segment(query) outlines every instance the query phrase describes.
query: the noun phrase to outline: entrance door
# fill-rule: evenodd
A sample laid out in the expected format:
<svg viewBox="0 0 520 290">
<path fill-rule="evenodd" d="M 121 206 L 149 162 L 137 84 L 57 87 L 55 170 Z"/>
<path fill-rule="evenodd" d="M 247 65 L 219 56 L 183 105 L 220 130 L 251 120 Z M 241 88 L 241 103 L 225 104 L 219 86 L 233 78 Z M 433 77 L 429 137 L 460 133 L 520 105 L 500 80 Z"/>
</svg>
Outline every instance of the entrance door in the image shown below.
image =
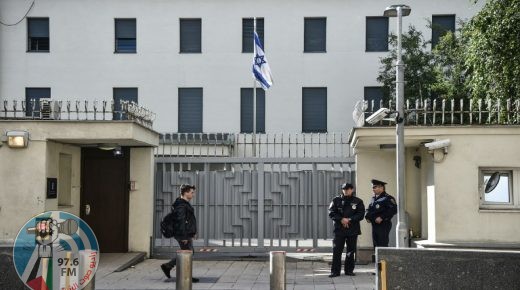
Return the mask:
<svg viewBox="0 0 520 290">
<path fill-rule="evenodd" d="M 82 155 L 81 188 L 81 218 L 87 222 L 94 232 L 97 238 L 101 252 L 128 252 L 128 211 L 129 205 L 128 196 L 129 192 L 128 188 L 129 176 L 129 156 L 130 152 L 127 148 L 123 148 L 121 155 L 115 156 L 112 150 L 106 151 L 95 148 L 82 148 Z"/>
</svg>

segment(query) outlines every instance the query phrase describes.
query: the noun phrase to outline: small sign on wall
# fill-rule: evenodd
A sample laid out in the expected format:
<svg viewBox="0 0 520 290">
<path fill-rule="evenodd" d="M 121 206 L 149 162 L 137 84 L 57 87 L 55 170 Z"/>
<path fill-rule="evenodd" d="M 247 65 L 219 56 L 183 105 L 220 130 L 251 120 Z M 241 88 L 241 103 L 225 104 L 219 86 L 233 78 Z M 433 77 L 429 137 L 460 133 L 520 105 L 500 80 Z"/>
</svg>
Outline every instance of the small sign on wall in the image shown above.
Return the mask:
<svg viewBox="0 0 520 290">
<path fill-rule="evenodd" d="M 47 178 L 47 197 L 48 199 L 57 198 L 57 178 Z"/>
</svg>

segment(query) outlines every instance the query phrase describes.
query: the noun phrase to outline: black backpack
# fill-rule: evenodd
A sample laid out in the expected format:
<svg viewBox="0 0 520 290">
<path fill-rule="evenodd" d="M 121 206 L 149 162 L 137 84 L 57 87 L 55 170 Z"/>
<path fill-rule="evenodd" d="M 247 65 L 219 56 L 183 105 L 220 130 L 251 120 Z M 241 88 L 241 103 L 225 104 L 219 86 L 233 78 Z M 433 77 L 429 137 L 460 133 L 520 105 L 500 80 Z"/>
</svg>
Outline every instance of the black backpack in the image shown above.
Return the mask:
<svg viewBox="0 0 520 290">
<path fill-rule="evenodd" d="M 163 219 L 160 224 L 161 230 L 162 235 L 166 238 L 170 238 L 174 237 L 175 233 L 175 220 L 174 209 L 173 207 L 171 212 L 166 215 Z"/>
</svg>

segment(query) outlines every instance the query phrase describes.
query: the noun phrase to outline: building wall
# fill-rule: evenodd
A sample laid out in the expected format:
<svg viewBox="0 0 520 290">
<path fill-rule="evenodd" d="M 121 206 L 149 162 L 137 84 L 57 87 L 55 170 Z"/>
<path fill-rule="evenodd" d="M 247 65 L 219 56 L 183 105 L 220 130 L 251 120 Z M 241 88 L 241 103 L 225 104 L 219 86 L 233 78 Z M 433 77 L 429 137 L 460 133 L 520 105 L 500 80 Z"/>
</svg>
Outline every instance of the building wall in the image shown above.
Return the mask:
<svg viewBox="0 0 520 290">
<path fill-rule="evenodd" d="M 520 167 L 520 158 L 517 145 L 520 141 L 520 128 L 516 126 L 488 127 L 424 127 L 406 128 L 406 142 L 410 143 L 406 152 L 406 210 L 409 216 L 409 226 L 423 238 L 433 243 L 483 244 L 493 245 L 508 244 L 517 244 L 520 239 L 520 232 L 514 230 L 520 217 L 520 208 L 515 200 L 516 207 L 508 209 L 485 209 L 481 207 L 480 200 L 483 181 L 479 180 L 479 168 L 504 168 L 518 171 Z M 372 178 L 377 177 L 388 182 L 387 192 L 395 196 L 396 188 L 395 151 L 379 150 L 375 143 L 388 144 L 394 140 L 394 128 L 387 128 L 384 132 L 379 128 L 362 128 L 356 130 L 359 137 L 355 137 L 357 188 L 358 196 L 367 202 L 370 197 L 370 185 L 368 181 Z M 448 154 L 442 159 L 442 150 L 435 150 L 435 158 L 419 143 L 450 138 L 451 144 L 448 148 Z M 368 245 L 371 231 L 365 224 L 364 235 L 360 239 L 360 245 Z M 518 185 L 520 180 L 513 175 L 513 201 L 518 198 Z M 413 158 L 416 154 L 422 157 L 420 170 L 415 167 Z"/>
<path fill-rule="evenodd" d="M 342 0 L 315 1 L 311 0 L 258 1 L 248 0 L 192 0 L 113 0 L 109 1 L 50 0 L 37 1 L 28 17 L 50 17 L 50 53 L 27 53 L 27 21 L 22 21 L 19 25 L 0 28 L 0 99 L 24 99 L 26 87 L 50 87 L 53 99 L 112 99 L 113 87 L 137 87 L 139 103 L 157 113 L 156 131 L 178 131 L 178 101 L 177 92 L 179 87 L 203 87 L 203 132 L 240 132 L 240 87 L 253 87 L 251 72 L 251 54 L 241 52 L 242 34 L 242 18 L 257 16 L 265 18 L 265 51 L 273 73 L 275 85 L 266 93 L 266 132 L 301 132 L 302 106 L 302 87 L 327 87 L 327 119 L 329 132 L 347 132 L 353 125 L 351 111 L 356 101 L 363 98 L 364 86 L 379 86 L 376 81 L 380 57 L 386 56 L 387 52 L 365 52 L 366 16 L 381 16 L 385 7 L 395 3 L 389 0 L 346 1 Z M 411 1 L 412 13 L 403 19 L 403 27 L 413 24 L 424 33 L 426 39 L 431 39 L 431 30 L 425 27 L 432 14 L 456 14 L 457 18 L 468 18 L 476 13 L 484 2 L 438 0 L 440 1 Z M 303 53 L 304 17 L 327 17 L 327 53 Z M 114 18 L 137 18 L 137 54 L 114 54 Z M 179 54 L 179 18 L 202 18 L 202 54 Z M 19 20 L 24 14 L 30 3 L 26 1 L 5 0 L 0 2 L 0 19 L 10 23 Z M 391 18 L 389 22 L 390 32 L 395 31 L 396 20 Z"/>
<path fill-rule="evenodd" d="M 70 155 L 72 159 L 71 182 L 70 194 L 71 196 L 71 201 L 70 205 L 59 205 L 58 198 L 52 199 L 47 199 L 45 205 L 45 211 L 57 210 L 69 212 L 79 217 L 80 215 L 80 202 L 81 154 L 81 148 L 77 146 L 73 146 L 55 142 L 49 141 L 47 143 L 47 160 L 46 165 L 47 169 L 45 177 L 58 178 L 58 187 L 62 181 L 59 177 L 60 167 L 59 161 L 60 159 L 60 154 L 66 154 Z M 60 193 L 58 189 L 58 196 Z"/>
<path fill-rule="evenodd" d="M 518 243 L 520 239 L 520 232 L 516 231 L 520 217 L 520 209 L 512 210 L 487 210 L 479 209 L 480 200 L 479 175 L 479 167 L 497 167 L 520 168 L 520 158 L 518 147 L 520 140 L 520 129 L 512 129 L 510 135 L 503 135 L 498 132 L 490 133 L 478 132 L 472 135 L 460 136 L 439 136 L 439 139 L 449 138 L 453 144 L 449 147 L 449 152 L 443 162 L 435 163 L 436 223 L 436 242 L 478 242 L 501 243 Z M 518 183 L 514 183 L 513 191 L 515 188 Z"/>
<path fill-rule="evenodd" d="M 44 211 L 46 206 L 46 181 L 45 177 L 47 153 L 47 145 L 45 141 L 35 141 L 30 143 L 28 148 L 24 149 L 11 149 L 4 143 L 0 148 L 0 221 L 0 240 L 14 240 L 20 229 L 27 221 L 35 215 Z M 1 128 L 0 132 L 4 132 Z"/>
<path fill-rule="evenodd" d="M 150 237 L 152 236 L 153 226 L 154 178 L 154 169 L 153 148 L 131 148 L 130 155 L 130 180 L 135 182 L 136 186 L 136 191 L 130 191 L 129 212 L 129 251 L 141 251 L 149 253 L 150 247 Z"/>
</svg>

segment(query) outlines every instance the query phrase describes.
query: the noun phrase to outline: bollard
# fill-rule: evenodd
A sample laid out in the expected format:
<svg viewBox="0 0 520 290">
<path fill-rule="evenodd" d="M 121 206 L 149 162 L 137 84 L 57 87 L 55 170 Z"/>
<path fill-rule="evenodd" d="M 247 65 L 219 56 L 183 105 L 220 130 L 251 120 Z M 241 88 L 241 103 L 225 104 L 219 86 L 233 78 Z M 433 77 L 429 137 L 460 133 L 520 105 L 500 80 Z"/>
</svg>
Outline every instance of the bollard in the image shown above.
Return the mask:
<svg viewBox="0 0 520 290">
<path fill-rule="evenodd" d="M 95 290 L 95 276 L 97 275 L 94 275 L 89 283 L 83 288 L 81 289 L 86 290 Z"/>
<path fill-rule="evenodd" d="M 270 251 L 270 290 L 286 290 L 286 272 L 285 263 L 286 251 Z"/>
<path fill-rule="evenodd" d="M 192 255 L 194 253 L 190 250 L 177 250 L 176 267 L 176 290 L 192 290 Z"/>
</svg>

